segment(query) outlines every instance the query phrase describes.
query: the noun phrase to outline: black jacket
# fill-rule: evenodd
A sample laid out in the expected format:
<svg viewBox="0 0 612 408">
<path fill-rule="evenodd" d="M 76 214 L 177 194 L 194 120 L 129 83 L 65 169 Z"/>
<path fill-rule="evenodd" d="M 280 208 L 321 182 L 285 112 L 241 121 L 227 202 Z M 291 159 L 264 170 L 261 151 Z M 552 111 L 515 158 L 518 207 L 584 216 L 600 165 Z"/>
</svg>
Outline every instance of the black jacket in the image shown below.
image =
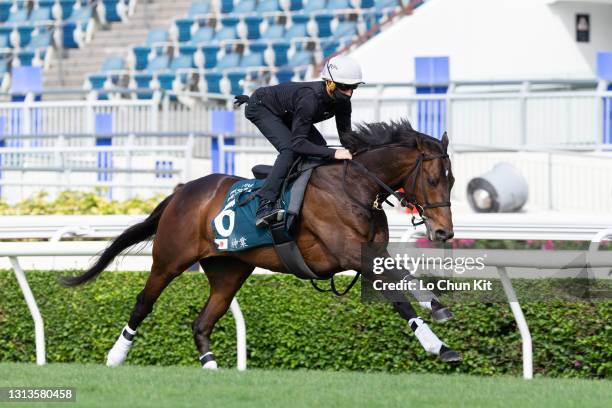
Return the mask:
<svg viewBox="0 0 612 408">
<path fill-rule="evenodd" d="M 341 105 L 336 103 L 327 93 L 324 81 L 316 81 L 312 82 L 289 82 L 271 86 L 259 88 L 253 95 L 262 102 L 264 106 L 274 114 L 281 118 L 286 125 L 292 130 L 292 148 L 295 153 L 328 158 L 333 157 L 334 149 L 318 145 L 308 139 L 313 124 L 329 119 L 335 115 L 338 134 L 351 131 L 351 102 Z"/>
</svg>

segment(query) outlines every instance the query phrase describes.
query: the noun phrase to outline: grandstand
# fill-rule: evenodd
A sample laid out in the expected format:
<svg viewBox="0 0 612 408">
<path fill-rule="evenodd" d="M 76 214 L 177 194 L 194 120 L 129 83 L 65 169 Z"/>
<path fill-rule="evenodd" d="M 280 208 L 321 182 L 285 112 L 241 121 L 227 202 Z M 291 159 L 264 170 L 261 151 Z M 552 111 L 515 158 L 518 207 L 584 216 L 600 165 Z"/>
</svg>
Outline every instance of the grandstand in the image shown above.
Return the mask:
<svg viewBox="0 0 612 408">
<path fill-rule="evenodd" d="M 111 91 L 140 90 L 138 98 L 151 98 L 155 90 L 234 94 L 244 93 L 246 83 L 263 84 L 305 79 L 317 76 L 315 67 L 331 55 L 350 46 L 360 39 L 378 33 L 381 25 L 419 5 L 421 1 L 395 0 L 179 0 L 170 2 L 158 0 L 0 0 L 0 47 L 2 54 L 0 74 L 4 75 L 2 91 L 9 90 L 11 67 L 32 65 L 44 67 L 44 89 L 85 89 L 94 91 L 99 98 L 135 95 Z"/>
</svg>

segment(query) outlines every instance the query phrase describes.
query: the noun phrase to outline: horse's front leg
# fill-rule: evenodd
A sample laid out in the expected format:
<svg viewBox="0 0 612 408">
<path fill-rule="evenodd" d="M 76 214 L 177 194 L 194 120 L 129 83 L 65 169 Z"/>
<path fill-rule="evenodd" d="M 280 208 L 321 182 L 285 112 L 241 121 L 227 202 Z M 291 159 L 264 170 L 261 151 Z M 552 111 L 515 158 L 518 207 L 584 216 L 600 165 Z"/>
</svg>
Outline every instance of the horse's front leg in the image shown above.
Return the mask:
<svg viewBox="0 0 612 408">
<path fill-rule="evenodd" d="M 412 286 L 407 290 L 418 302 L 420 306 L 430 311 L 432 319 L 437 322 L 443 322 L 452 318 L 453 314 L 447 306 L 443 305 L 434 293 L 426 289 L 422 289 L 425 287 L 421 283 L 420 279 L 411 274 L 406 274 L 406 272 L 395 269 L 386 271 L 390 279 L 398 282 L 403 280 L 413 282 Z M 385 258 L 390 257 L 390 255 L 385 251 L 382 257 Z"/>
<path fill-rule="evenodd" d="M 394 278 L 397 274 L 384 271 L 380 274 L 374 274 L 372 270 L 365 265 L 361 266 L 366 270 L 362 270 L 362 275 L 366 281 L 361 284 L 371 284 L 374 289 L 382 295 L 385 300 L 389 302 L 402 318 L 406 320 L 420 343 L 427 353 L 438 355 L 441 360 L 445 362 L 461 361 L 460 355 L 446 344 L 441 341 L 422 318 L 418 316 L 416 311 L 401 291 L 387 289 L 391 283 L 396 284 L 402 280 Z"/>
</svg>

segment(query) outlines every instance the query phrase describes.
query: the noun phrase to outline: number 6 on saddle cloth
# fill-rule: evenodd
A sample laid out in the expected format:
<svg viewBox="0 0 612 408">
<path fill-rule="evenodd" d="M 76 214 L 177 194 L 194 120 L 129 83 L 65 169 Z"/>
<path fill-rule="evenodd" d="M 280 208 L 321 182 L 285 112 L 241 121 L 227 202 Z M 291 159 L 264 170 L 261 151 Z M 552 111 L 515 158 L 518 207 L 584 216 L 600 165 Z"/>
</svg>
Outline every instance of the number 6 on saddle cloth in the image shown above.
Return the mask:
<svg viewBox="0 0 612 408">
<path fill-rule="evenodd" d="M 273 245 L 279 257 L 288 271 L 303 279 L 320 279 L 306 264 L 294 240 L 292 233 L 301 210 L 304 194 L 313 169 L 325 163 L 322 159 L 315 159 L 301 160 L 299 157 L 293 165 L 281 191 L 282 200 L 285 216 L 283 220 L 271 225 L 268 229 L 256 228 L 254 220 L 259 199 L 254 194 L 263 184 L 265 178 L 270 171 L 272 166 L 257 165 L 251 170 L 257 179 L 241 180 L 231 186 L 224 200 L 222 209 L 212 222 L 216 245 L 219 252 L 232 252 L 246 250 L 265 245 Z"/>
</svg>

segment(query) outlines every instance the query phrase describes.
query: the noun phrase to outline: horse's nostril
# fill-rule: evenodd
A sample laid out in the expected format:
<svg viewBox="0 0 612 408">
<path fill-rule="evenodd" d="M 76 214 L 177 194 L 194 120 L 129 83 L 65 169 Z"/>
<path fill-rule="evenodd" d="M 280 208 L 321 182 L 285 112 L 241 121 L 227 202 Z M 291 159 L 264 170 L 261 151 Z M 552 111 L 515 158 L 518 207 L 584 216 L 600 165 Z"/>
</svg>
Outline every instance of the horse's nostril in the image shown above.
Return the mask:
<svg viewBox="0 0 612 408">
<path fill-rule="evenodd" d="M 454 236 L 454 232 L 452 231 L 448 232 L 445 230 L 441 229 L 437 229 L 435 232 L 435 236 L 437 240 L 444 241 L 445 241 L 452 238 Z"/>
</svg>

